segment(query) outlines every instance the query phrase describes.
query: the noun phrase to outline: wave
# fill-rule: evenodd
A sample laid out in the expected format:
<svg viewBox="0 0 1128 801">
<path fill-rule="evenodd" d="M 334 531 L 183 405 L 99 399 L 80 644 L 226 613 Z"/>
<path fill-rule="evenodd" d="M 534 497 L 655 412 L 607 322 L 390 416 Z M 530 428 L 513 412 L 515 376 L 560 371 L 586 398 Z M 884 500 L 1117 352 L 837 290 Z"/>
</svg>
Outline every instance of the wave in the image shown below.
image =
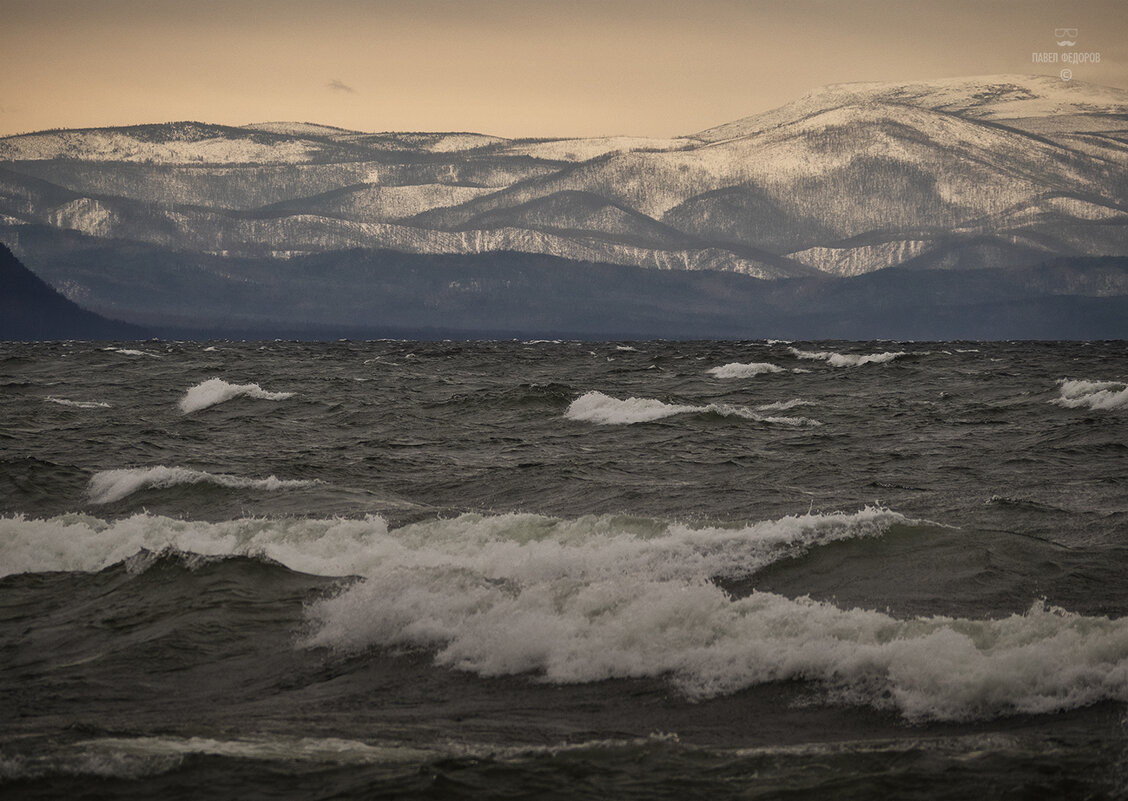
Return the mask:
<svg viewBox="0 0 1128 801">
<path fill-rule="evenodd" d="M 179 401 L 180 410 L 186 414 L 214 406 L 239 397 L 247 397 L 266 400 L 284 400 L 293 396 L 293 392 L 271 392 L 264 390 L 257 384 L 231 384 L 218 378 L 212 378 L 190 388 Z"/>
<path fill-rule="evenodd" d="M 397 744 L 375 744 L 337 738 L 291 737 L 283 736 L 223 740 L 201 737 L 156 736 L 152 737 L 102 737 L 69 744 L 58 751 L 0 757 L 0 780 L 34 779 L 57 776 L 91 776 L 101 778 L 141 779 L 179 769 L 186 757 L 204 755 L 231 759 L 284 761 L 288 763 L 322 763 L 338 766 L 344 764 L 381 764 L 414 763 L 427 758 L 438 758 L 440 753 Z"/>
<path fill-rule="evenodd" d="M 692 529 L 670 525 L 660 531 L 635 531 L 611 520 L 558 522 L 529 518 L 463 518 L 443 537 L 403 538 L 354 585 L 308 609 L 314 629 L 305 644 L 352 653 L 371 647 L 427 647 L 438 665 L 488 676 L 534 673 L 551 683 L 592 682 L 615 678 L 665 677 L 691 698 L 730 694 L 760 683 L 798 680 L 817 681 L 834 701 L 895 710 L 910 720 L 963 720 L 1008 714 L 1053 712 L 1108 699 L 1128 700 L 1128 620 L 1080 616 L 1036 602 L 1026 613 L 988 621 L 927 616 L 900 620 L 888 614 L 756 591 L 735 599 L 711 580 L 752 574 L 762 567 L 832 541 L 877 536 L 911 521 L 885 510 L 869 509 L 856 514 L 786 518 L 739 529 Z"/>
<path fill-rule="evenodd" d="M 824 360 L 834 367 L 856 367 L 868 364 L 888 363 L 898 358 L 909 354 L 905 351 L 887 352 L 872 354 L 842 354 L 834 352 L 821 352 L 805 351 L 793 347 L 789 349 L 796 358 L 811 360 Z"/>
<path fill-rule="evenodd" d="M 649 422 L 681 414 L 712 414 L 724 417 L 735 417 L 760 422 L 796 426 L 819 426 L 821 422 L 803 417 L 787 417 L 765 416 L 752 409 L 718 404 L 699 406 L 666 403 L 656 399 L 631 397 L 624 400 L 614 398 L 597 391 L 590 391 L 572 401 L 565 413 L 567 419 L 601 425 L 622 425 Z"/>
<path fill-rule="evenodd" d="M 724 379 L 733 378 L 748 378 L 760 375 L 785 372 L 783 368 L 770 363 L 738 363 L 734 362 L 709 369 L 707 373 L 715 377 Z"/>
<path fill-rule="evenodd" d="M 48 396 L 44 400 L 51 403 L 74 408 L 87 409 L 111 408 L 110 403 L 91 401 L 76 401 Z"/>
<path fill-rule="evenodd" d="M 792 399 L 785 401 L 775 402 L 758 406 L 756 407 L 757 411 L 784 411 L 801 406 L 807 406 L 816 405 L 814 402 L 801 399 Z"/>
<path fill-rule="evenodd" d="M 179 467 L 156 466 L 148 468 L 118 469 L 98 472 L 91 477 L 87 490 L 90 503 L 99 505 L 116 502 L 136 492 L 146 489 L 164 489 L 185 485 L 208 484 L 231 489 L 250 489 L 275 491 L 288 488 L 310 486 L 319 482 L 306 480 L 282 480 L 272 475 L 266 478 L 258 479 L 226 474 L 214 474 L 202 471 Z"/>
<path fill-rule="evenodd" d="M 1128 382 L 1074 380 L 1062 379 L 1058 381 L 1060 388 L 1059 397 L 1052 402 L 1065 408 L 1087 408 L 1093 410 L 1112 410 L 1128 408 Z"/>
<path fill-rule="evenodd" d="M 283 763 L 300 771 L 312 770 L 316 765 L 338 770 L 342 765 L 359 766 L 417 765 L 425 761 L 455 759 L 519 761 L 541 757 L 557 758 L 569 754 L 643 749 L 681 745 L 676 735 L 654 733 L 645 738 L 580 740 L 544 745 L 523 744 L 506 746 L 493 743 L 445 741 L 426 749 L 396 741 L 363 741 L 333 737 L 265 735 L 227 739 L 167 735 L 97 737 L 30 754 L 0 755 L 0 782 L 61 776 L 91 776 L 101 778 L 141 779 L 180 769 L 187 757 L 204 756 L 243 761 L 250 760 Z"/>
<path fill-rule="evenodd" d="M 99 571 L 143 551 L 162 552 L 170 550 L 203 556 L 260 555 L 303 573 L 327 576 L 365 575 L 400 564 L 420 568 L 447 563 L 452 557 L 472 559 L 482 571 L 492 562 L 517 556 L 524 563 L 542 559 L 536 570 L 546 574 L 566 570 L 549 562 L 584 560 L 584 571 L 612 576 L 618 568 L 609 563 L 631 549 L 634 561 L 668 564 L 667 572 L 688 564 L 691 571 L 739 578 L 781 558 L 794 556 L 815 544 L 878 534 L 907 519 L 894 511 L 868 507 L 860 512 L 806 515 L 731 527 L 698 527 L 656 519 L 603 515 L 567 520 L 532 514 L 475 515 L 425 521 L 390 530 L 385 519 L 374 514 L 363 519 L 239 519 L 212 523 L 140 514 L 112 521 L 74 513 L 47 519 L 28 519 L 22 515 L 0 517 L 0 574 L 58 571 Z"/>
<path fill-rule="evenodd" d="M 108 347 L 103 349 L 104 351 L 117 353 L 128 356 L 144 356 L 152 358 L 162 358 L 159 354 L 133 349 Z"/>
<path fill-rule="evenodd" d="M 1128 619 L 1078 615 L 1037 601 L 1024 613 L 995 619 L 929 617 L 896 618 L 890 614 L 755 590 L 740 598 L 727 593 L 717 582 L 752 577 L 763 568 L 835 542 L 930 531 L 927 526 L 885 509 L 867 508 L 856 513 L 810 514 L 738 526 L 701 527 L 654 519 L 602 516 L 564 520 L 528 514 L 472 515 L 418 522 L 391 531 L 384 520 L 247 519 L 210 523 L 141 515 L 110 522 L 76 514 L 45 520 L 0 517 L 0 564 L 6 572 L 102 569 L 146 548 L 174 548 L 198 554 L 252 554 L 310 574 L 360 576 L 334 596 L 318 599 L 305 609 L 309 628 L 296 647 L 316 647 L 347 654 L 371 648 L 426 648 L 437 665 L 487 676 L 533 674 L 550 683 L 580 683 L 616 678 L 662 677 L 691 698 L 710 698 L 768 682 L 814 681 L 829 701 L 896 711 L 909 721 L 981 719 L 1016 713 L 1049 713 L 1108 700 L 1128 701 Z"/>
</svg>

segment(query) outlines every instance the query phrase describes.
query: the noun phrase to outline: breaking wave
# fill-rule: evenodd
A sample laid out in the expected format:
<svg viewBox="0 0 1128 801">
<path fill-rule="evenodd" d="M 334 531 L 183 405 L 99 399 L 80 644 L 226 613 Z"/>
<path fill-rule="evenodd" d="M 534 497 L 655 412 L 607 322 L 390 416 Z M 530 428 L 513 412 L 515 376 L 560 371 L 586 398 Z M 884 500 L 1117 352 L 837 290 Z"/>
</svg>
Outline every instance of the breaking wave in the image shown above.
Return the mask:
<svg viewBox="0 0 1128 801">
<path fill-rule="evenodd" d="M 760 415 L 758 411 L 743 407 L 715 404 L 700 406 L 680 404 L 669 404 L 656 399 L 631 397 L 624 400 L 614 398 L 597 391 L 590 391 L 572 401 L 565 413 L 566 419 L 603 425 L 622 425 L 649 422 L 681 414 L 713 414 L 725 417 L 735 417 L 760 422 L 796 426 L 813 426 L 822 425 L 818 421 L 803 417 L 781 417 Z M 759 409 L 766 410 L 777 408 L 774 403 Z"/>
<path fill-rule="evenodd" d="M 734 362 L 709 369 L 707 373 L 717 378 L 727 379 L 732 378 L 748 378 L 760 375 L 785 372 L 783 368 L 770 363 L 738 363 Z"/>
<path fill-rule="evenodd" d="M 795 357 L 802 359 L 827 361 L 832 367 L 856 367 L 868 364 L 878 364 L 890 362 L 900 357 L 908 355 L 906 351 L 888 352 L 873 354 L 842 354 L 834 352 L 821 352 L 805 351 L 793 347 L 789 349 Z"/>
<path fill-rule="evenodd" d="M 116 502 L 136 492 L 146 489 L 165 489 L 182 485 L 208 484 L 231 489 L 250 489 L 274 491 L 283 489 L 313 485 L 318 482 L 303 480 L 281 480 L 272 475 L 266 478 L 260 479 L 224 474 L 214 474 L 202 471 L 179 467 L 156 466 L 148 468 L 120 469 L 97 472 L 90 478 L 87 491 L 90 503 L 99 505 Z"/>
<path fill-rule="evenodd" d="M 712 579 L 746 577 L 767 565 L 834 541 L 884 535 L 893 528 L 920 526 L 890 511 L 870 508 L 853 515 L 806 515 L 734 528 L 699 528 L 602 517 L 560 522 L 532 516 L 468 517 L 398 531 L 395 544 L 381 545 L 382 558 L 367 567 L 364 580 L 309 608 L 313 630 L 306 643 L 352 653 L 371 647 L 424 647 L 435 651 L 435 664 L 488 676 L 534 673 L 551 683 L 591 682 L 614 678 L 665 677 L 691 698 L 722 695 L 767 682 L 802 680 L 819 682 L 832 700 L 895 710 L 910 720 L 962 720 L 1016 713 L 1048 713 L 1111 698 L 1128 700 L 1128 620 L 1081 616 L 1035 602 L 1025 614 L 987 621 L 930 616 L 899 620 L 888 614 L 756 591 L 736 599 L 716 585 Z"/>
<path fill-rule="evenodd" d="M 179 407 L 183 413 L 187 414 L 220 404 L 238 397 L 247 397 L 266 400 L 283 400 L 293 396 L 293 392 L 271 392 L 264 390 L 257 384 L 231 384 L 218 378 L 212 378 L 189 389 L 179 401 Z"/>
<path fill-rule="evenodd" d="M 374 575 L 382 570 L 419 569 L 451 564 L 451 559 L 475 565 L 478 572 L 491 570 L 490 564 L 515 560 L 545 578 L 579 572 L 612 577 L 625 560 L 664 566 L 663 573 L 688 570 L 694 574 L 747 575 L 774 561 L 820 543 L 881 534 L 892 525 L 907 522 L 901 514 L 880 508 L 867 508 L 859 512 L 806 515 L 731 527 L 697 527 L 655 519 L 605 515 L 568 520 L 532 514 L 471 515 L 425 521 L 391 529 L 383 518 L 374 514 L 363 519 L 252 518 L 215 522 L 182 520 L 144 513 L 109 522 L 85 514 L 68 514 L 43 520 L 0 516 L 0 574 L 54 571 L 98 571 L 142 551 L 172 550 L 208 556 L 261 554 L 300 572 L 327 576 Z"/>
<path fill-rule="evenodd" d="M 384 519 L 245 519 L 211 523 L 142 515 L 109 522 L 78 514 L 43 520 L 0 518 L 0 563 L 5 573 L 65 570 L 96 571 L 148 549 L 171 549 L 206 555 L 247 555 L 274 560 L 296 571 L 361 579 L 307 606 L 308 629 L 299 645 L 352 654 L 371 648 L 426 648 L 437 665 L 487 676 L 533 674 L 550 683 L 592 682 L 613 678 L 661 677 L 692 698 L 722 695 L 767 682 L 813 681 L 828 700 L 896 711 L 909 721 L 981 719 L 1016 713 L 1049 713 L 1108 700 L 1128 701 L 1128 619 L 1079 615 L 1035 601 L 1026 612 L 996 619 L 933 617 L 898 618 L 886 613 L 757 591 L 738 598 L 718 586 L 717 579 L 752 579 L 760 569 L 835 542 L 898 535 L 926 535 L 932 527 L 878 507 L 852 513 L 810 514 L 735 526 L 694 526 L 654 519 L 606 516 L 560 519 L 528 514 L 470 515 L 414 523 L 391 530 Z"/>
<path fill-rule="evenodd" d="M 1128 408 L 1128 383 L 1111 381 L 1098 382 L 1082 380 L 1060 379 L 1059 397 L 1052 402 L 1065 408 L 1086 408 L 1094 410 L 1111 410 Z"/>
<path fill-rule="evenodd" d="M 161 358 L 160 354 L 134 349 L 108 347 L 103 349 L 104 351 L 113 352 L 129 356 L 144 356 L 152 358 Z"/>
</svg>

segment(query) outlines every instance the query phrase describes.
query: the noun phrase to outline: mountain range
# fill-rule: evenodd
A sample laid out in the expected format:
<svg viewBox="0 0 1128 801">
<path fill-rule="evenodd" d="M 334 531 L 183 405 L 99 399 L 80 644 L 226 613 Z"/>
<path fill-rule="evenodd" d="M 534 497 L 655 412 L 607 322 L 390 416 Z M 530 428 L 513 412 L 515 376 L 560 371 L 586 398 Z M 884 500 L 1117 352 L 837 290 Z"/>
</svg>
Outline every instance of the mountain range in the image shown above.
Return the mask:
<svg viewBox="0 0 1128 801">
<path fill-rule="evenodd" d="M 826 87 L 781 108 L 682 137 L 513 140 L 473 133 L 367 133 L 305 123 L 270 123 L 231 127 L 191 122 L 32 133 L 0 139 L 0 236 L 27 265 L 70 299 L 115 318 L 177 331 L 399 331 L 566 333 L 577 335 L 872 337 L 1128 337 L 1128 153 L 1128 91 L 1050 77 L 1008 75 L 899 84 L 848 84 Z"/>
</svg>

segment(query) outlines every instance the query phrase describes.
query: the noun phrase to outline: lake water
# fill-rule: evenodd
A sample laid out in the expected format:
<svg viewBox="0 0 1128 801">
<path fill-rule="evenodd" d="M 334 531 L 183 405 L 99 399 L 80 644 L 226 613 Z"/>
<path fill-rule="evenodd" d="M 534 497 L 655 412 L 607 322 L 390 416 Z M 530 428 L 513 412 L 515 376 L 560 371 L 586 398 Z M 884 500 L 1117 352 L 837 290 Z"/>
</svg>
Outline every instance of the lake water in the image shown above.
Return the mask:
<svg viewBox="0 0 1128 801">
<path fill-rule="evenodd" d="M 1124 343 L 454 342 L 148 343 L 0 343 L 0 793 L 13 797 L 787 798 L 1123 797 L 1128 790 L 1128 345 Z"/>
</svg>

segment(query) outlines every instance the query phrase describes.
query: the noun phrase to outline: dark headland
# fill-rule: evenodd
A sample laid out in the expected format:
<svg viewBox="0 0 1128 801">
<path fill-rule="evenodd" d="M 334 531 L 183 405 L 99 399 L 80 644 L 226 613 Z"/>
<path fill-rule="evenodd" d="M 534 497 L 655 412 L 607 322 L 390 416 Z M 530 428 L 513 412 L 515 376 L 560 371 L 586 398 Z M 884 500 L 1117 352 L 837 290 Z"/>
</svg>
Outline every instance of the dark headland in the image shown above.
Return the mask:
<svg viewBox="0 0 1128 801">
<path fill-rule="evenodd" d="M 141 327 L 106 318 L 82 308 L 58 292 L 25 267 L 4 244 L 0 242 L 0 340 L 58 340 L 62 339 L 121 340 L 145 338 L 150 334 Z"/>
</svg>

